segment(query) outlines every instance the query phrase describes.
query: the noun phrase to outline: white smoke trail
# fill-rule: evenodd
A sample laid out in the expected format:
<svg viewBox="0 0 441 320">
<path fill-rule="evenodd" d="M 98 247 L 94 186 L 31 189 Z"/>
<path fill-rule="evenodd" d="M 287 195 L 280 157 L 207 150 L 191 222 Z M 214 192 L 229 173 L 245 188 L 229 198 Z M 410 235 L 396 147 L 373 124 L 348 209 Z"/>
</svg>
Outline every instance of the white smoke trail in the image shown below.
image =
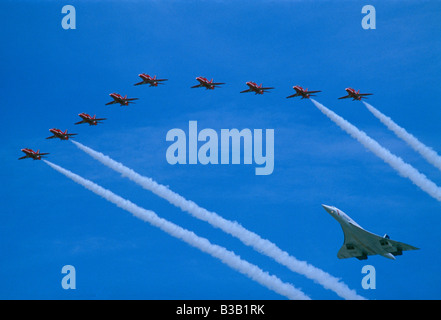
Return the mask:
<svg viewBox="0 0 441 320">
<path fill-rule="evenodd" d="M 220 246 L 212 244 L 206 239 L 198 236 L 194 233 L 181 227 L 158 216 L 152 211 L 144 209 L 104 188 L 65 169 L 46 160 L 42 160 L 51 167 L 74 181 L 110 202 L 131 213 L 136 217 L 150 223 L 152 225 L 159 228 L 174 237 L 179 239 L 196 248 L 220 260 L 225 264 L 271 290 L 290 299 L 310 300 L 310 298 L 301 291 L 290 284 L 285 283 L 275 276 L 263 271 L 258 267 L 242 259 L 232 252 Z"/>
<path fill-rule="evenodd" d="M 242 241 L 245 245 L 250 246 L 261 253 L 272 258 L 279 263 L 287 267 L 292 271 L 299 273 L 320 284 L 325 288 L 333 291 L 342 298 L 353 300 L 360 299 L 365 299 L 339 280 L 328 273 L 305 262 L 297 259 L 279 248 L 273 243 L 268 240 L 262 238 L 254 232 L 250 231 L 235 221 L 227 220 L 215 213 L 200 207 L 195 203 L 174 192 L 167 187 L 156 182 L 150 178 L 142 176 L 131 169 L 103 154 L 83 145 L 76 141 L 71 140 L 77 147 L 95 159 L 112 169 L 118 172 L 124 177 L 126 177 L 184 211 L 201 220 L 205 221 Z"/>
<path fill-rule="evenodd" d="M 398 172 L 400 175 L 409 179 L 422 190 L 437 200 L 441 202 L 441 188 L 412 166 L 408 164 L 385 148 L 381 146 L 378 142 L 366 135 L 366 133 L 360 130 L 344 119 L 313 99 L 311 99 L 314 105 L 324 114 L 355 139 Z"/>
<path fill-rule="evenodd" d="M 421 142 L 414 136 L 401 127 L 397 124 L 389 117 L 385 115 L 371 105 L 365 102 L 363 102 L 369 111 L 377 118 L 390 130 L 395 133 L 396 136 L 400 138 L 404 141 L 416 151 L 431 164 L 437 168 L 441 171 L 441 157 L 432 149 Z"/>
</svg>

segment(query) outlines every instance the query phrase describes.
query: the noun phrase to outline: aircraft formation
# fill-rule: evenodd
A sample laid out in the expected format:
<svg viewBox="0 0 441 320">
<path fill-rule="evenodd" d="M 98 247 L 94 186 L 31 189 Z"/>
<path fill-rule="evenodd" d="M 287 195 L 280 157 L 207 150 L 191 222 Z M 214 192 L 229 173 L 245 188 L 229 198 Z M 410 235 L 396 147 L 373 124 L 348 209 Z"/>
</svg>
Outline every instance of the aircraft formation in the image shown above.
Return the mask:
<svg viewBox="0 0 441 320">
<path fill-rule="evenodd" d="M 389 236 L 385 235 L 381 237 L 367 231 L 360 226 L 342 211 L 334 207 L 322 205 L 327 212 L 339 222 L 344 233 L 344 244 L 336 256 L 341 259 L 355 257 L 360 260 L 366 260 L 368 255 L 374 255 L 378 254 L 389 259 L 395 259 L 395 255 L 401 255 L 404 250 L 417 250 L 418 248 L 396 241 L 390 240 Z M 204 88 L 207 90 L 213 90 L 225 84 L 224 82 L 215 82 L 204 77 L 196 77 L 198 84 L 191 86 L 191 88 Z M 152 77 L 144 73 L 137 75 L 143 80 L 133 85 L 137 86 L 146 84 L 150 87 L 156 87 L 169 79 L 158 79 L 156 75 Z M 309 90 L 297 85 L 293 87 L 295 93 L 285 98 L 301 97 L 301 99 L 308 99 L 322 91 L 318 90 Z M 120 106 L 127 106 L 139 98 L 128 98 L 127 95 L 123 96 L 117 93 L 108 94 L 113 100 L 104 105 L 120 104 Z M 270 90 L 275 89 L 274 87 L 263 87 L 263 83 L 259 85 L 255 82 L 250 81 L 246 82 L 248 89 L 239 92 L 242 93 L 252 92 L 256 94 L 261 95 Z M 86 123 L 90 126 L 96 126 L 107 118 L 97 118 L 95 114 L 93 117 L 86 113 L 79 113 L 81 120 L 73 124 L 76 125 Z M 78 134 L 54 128 L 48 130 L 53 134 L 45 139 L 52 139 L 57 138 L 61 140 L 67 140 Z M 360 101 L 373 93 L 361 93 L 352 88 L 346 88 L 347 95 L 337 99 L 346 99 L 350 98 L 354 101 Z M 20 160 L 30 158 L 34 160 L 40 160 L 50 153 L 41 153 L 28 148 L 20 149 L 25 155 L 17 159 Z"/>
<path fill-rule="evenodd" d="M 156 87 L 164 84 L 163 82 L 169 79 L 158 79 L 156 75 L 152 77 L 144 72 L 138 75 L 143 81 L 133 84 L 136 86 L 147 84 L 151 87 Z M 197 85 L 191 86 L 191 88 L 204 88 L 208 90 L 212 90 L 225 84 L 224 82 L 214 82 L 213 79 L 209 80 L 207 78 L 199 76 L 195 79 L 199 82 Z M 136 102 L 132 102 L 139 99 L 137 98 L 128 98 L 127 95 L 123 96 L 117 93 L 108 94 L 113 100 L 104 104 L 106 105 L 119 104 L 121 106 L 127 106 Z M 270 90 L 274 89 L 274 87 L 263 87 L 263 83 L 259 85 L 255 82 L 249 81 L 245 83 L 249 88 L 239 92 L 241 93 L 252 92 L 261 95 Z M 84 113 L 77 114 L 82 120 L 73 124 L 77 125 L 84 123 L 95 126 L 107 118 L 96 118 L 96 114 L 92 117 L 91 115 Z M 300 86 L 292 86 L 296 93 L 285 98 L 301 97 L 301 99 L 308 99 L 312 96 L 321 91 L 308 91 L 308 88 L 304 89 Z M 56 128 L 48 129 L 53 135 L 45 139 L 59 138 L 61 140 L 67 140 L 73 136 L 78 135 L 75 133 L 68 133 L 68 130 L 63 131 Z M 346 88 L 347 95 L 337 99 L 342 99 L 351 98 L 355 101 L 359 101 L 372 93 L 361 93 L 352 88 Z M 41 155 L 46 155 L 49 153 L 40 153 L 28 148 L 21 149 L 26 155 L 18 159 L 32 158 L 34 160 L 41 160 Z"/>
</svg>

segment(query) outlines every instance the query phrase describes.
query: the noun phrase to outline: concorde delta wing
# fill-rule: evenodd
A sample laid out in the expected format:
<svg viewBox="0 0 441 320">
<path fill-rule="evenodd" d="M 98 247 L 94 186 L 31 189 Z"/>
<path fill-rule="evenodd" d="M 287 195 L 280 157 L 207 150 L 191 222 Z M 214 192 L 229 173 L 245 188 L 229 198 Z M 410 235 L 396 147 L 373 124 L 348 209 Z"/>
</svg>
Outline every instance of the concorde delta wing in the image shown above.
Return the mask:
<svg viewBox="0 0 441 320">
<path fill-rule="evenodd" d="M 371 255 L 376 253 L 370 252 L 369 253 L 367 249 L 363 244 L 357 237 L 354 237 L 354 232 L 350 229 L 354 228 L 352 227 L 357 228 L 354 226 L 349 227 L 345 226 L 345 227 L 341 226 L 344 234 L 344 242 L 337 254 L 338 259 L 343 259 L 350 258 L 354 257 L 360 260 L 364 260 L 367 259 L 367 255 Z"/>
<path fill-rule="evenodd" d="M 370 255 L 375 255 L 377 254 L 390 259 L 395 259 L 394 257 L 398 255 L 402 255 L 402 252 L 408 250 L 416 250 L 419 249 L 407 244 L 392 240 L 387 237 L 383 237 L 376 235 L 350 223 L 346 226 L 342 227 L 344 234 L 344 243 L 336 256 L 341 259 L 355 257 L 360 260 L 365 260 Z"/>
<path fill-rule="evenodd" d="M 385 238 L 381 238 L 379 241 L 382 246 L 383 250 L 384 250 L 390 253 L 395 256 L 399 255 L 403 255 L 402 254 L 403 251 L 414 250 L 419 250 L 419 248 L 403 243 Z"/>
</svg>

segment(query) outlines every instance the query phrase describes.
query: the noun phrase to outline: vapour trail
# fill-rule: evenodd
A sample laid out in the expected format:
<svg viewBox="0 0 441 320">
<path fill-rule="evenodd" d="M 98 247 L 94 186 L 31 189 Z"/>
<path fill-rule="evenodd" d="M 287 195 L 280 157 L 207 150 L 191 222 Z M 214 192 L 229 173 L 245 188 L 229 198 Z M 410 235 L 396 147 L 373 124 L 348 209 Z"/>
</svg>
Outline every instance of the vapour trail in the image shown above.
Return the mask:
<svg viewBox="0 0 441 320">
<path fill-rule="evenodd" d="M 131 213 L 136 217 L 149 223 L 154 226 L 159 228 L 174 237 L 179 239 L 196 248 L 220 260 L 225 264 L 271 290 L 290 299 L 295 299 L 310 300 L 310 298 L 301 291 L 290 284 L 283 282 L 278 278 L 265 272 L 258 267 L 242 259 L 231 251 L 223 247 L 211 243 L 205 238 L 199 237 L 194 233 L 162 218 L 152 211 L 144 209 L 104 188 L 65 169 L 46 160 L 42 160 L 47 164 L 54 169 L 91 191 L 119 207 Z"/>
<path fill-rule="evenodd" d="M 380 145 L 378 142 L 371 138 L 364 132 L 360 130 L 350 123 L 332 111 L 313 99 L 311 99 L 314 105 L 323 113 L 341 128 L 368 149 L 398 172 L 402 176 L 409 179 L 422 190 L 437 200 L 441 202 L 441 188 L 409 164 L 405 162 L 399 157 L 393 154 L 388 150 Z"/>
<path fill-rule="evenodd" d="M 432 149 L 421 142 L 414 136 L 401 127 L 397 124 L 389 117 L 385 115 L 371 105 L 365 102 L 363 102 L 367 109 L 377 118 L 390 130 L 398 137 L 404 141 L 410 146 L 431 164 L 441 171 L 441 156 L 439 155 Z"/>
<path fill-rule="evenodd" d="M 71 140 L 77 147 L 95 159 L 141 186 L 145 189 L 150 191 L 184 211 L 189 213 L 194 217 L 207 222 L 213 226 L 237 238 L 246 245 L 251 247 L 260 253 L 270 257 L 282 265 L 286 266 L 292 271 L 303 275 L 321 285 L 325 288 L 333 291 L 342 298 L 352 300 L 365 299 L 337 278 L 322 270 L 311 265 L 304 261 L 299 260 L 282 250 L 273 243 L 268 240 L 262 238 L 255 233 L 245 228 L 237 222 L 228 220 L 215 213 L 200 207 L 195 203 L 174 192 L 167 187 L 156 182 L 150 178 L 141 175 L 129 168 L 105 155 L 79 143 L 79 142 Z"/>
</svg>

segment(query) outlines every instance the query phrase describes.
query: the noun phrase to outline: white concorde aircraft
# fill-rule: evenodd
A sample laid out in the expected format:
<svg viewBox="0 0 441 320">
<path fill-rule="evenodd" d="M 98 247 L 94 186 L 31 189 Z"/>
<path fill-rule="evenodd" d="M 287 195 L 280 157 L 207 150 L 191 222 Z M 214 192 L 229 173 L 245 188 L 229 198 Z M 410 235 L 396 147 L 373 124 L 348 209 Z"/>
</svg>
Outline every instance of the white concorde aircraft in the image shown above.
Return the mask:
<svg viewBox="0 0 441 320">
<path fill-rule="evenodd" d="M 386 258 L 395 260 L 395 256 L 402 255 L 402 252 L 408 250 L 416 250 L 420 249 L 410 245 L 396 241 L 390 239 L 387 234 L 382 237 L 374 234 L 365 230 L 341 210 L 335 207 L 326 205 L 322 205 L 327 212 L 340 223 L 344 234 L 344 241 L 343 245 L 337 253 L 337 257 L 340 259 L 355 257 L 360 260 L 366 260 L 368 255 L 376 255 L 378 254 Z"/>
</svg>

